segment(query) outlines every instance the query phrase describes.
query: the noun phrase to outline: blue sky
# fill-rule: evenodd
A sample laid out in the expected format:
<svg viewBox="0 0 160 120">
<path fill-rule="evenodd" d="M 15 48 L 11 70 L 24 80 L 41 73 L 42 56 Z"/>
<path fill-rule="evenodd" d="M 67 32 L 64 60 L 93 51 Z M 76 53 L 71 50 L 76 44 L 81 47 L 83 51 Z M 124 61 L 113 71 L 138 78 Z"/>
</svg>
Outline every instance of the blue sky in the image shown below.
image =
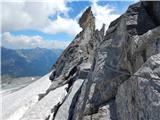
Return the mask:
<svg viewBox="0 0 160 120">
<path fill-rule="evenodd" d="M 108 26 L 110 22 L 118 17 L 127 10 L 128 6 L 134 3 L 135 1 L 108 1 L 99 1 L 95 0 L 91 1 L 76 1 L 54 0 L 40 0 L 37 2 L 30 2 L 26 0 L 19 1 L 21 0 L 16 0 L 13 2 L 6 1 L 2 3 L 2 11 L 3 9 L 2 18 L 2 46 L 15 49 L 26 48 L 42 47 L 49 48 L 64 48 L 74 39 L 75 35 L 81 31 L 81 29 L 77 23 L 79 18 L 87 7 L 90 6 L 92 7 L 92 11 L 96 18 L 96 28 L 99 29 L 104 22 Z"/>
</svg>

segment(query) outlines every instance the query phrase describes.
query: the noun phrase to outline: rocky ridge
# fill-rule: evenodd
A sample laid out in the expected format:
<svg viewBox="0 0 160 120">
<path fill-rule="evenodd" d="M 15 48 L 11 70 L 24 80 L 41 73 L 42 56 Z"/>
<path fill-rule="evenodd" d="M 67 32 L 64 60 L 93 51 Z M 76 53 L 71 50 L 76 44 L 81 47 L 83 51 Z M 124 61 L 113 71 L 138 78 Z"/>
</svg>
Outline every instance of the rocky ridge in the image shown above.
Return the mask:
<svg viewBox="0 0 160 120">
<path fill-rule="evenodd" d="M 160 2 L 152 2 L 142 1 L 144 2 L 139 2 L 130 6 L 126 12 L 117 19 L 111 23 L 107 31 L 105 33 L 105 25 L 103 25 L 101 30 L 95 30 L 95 19 L 90 7 L 86 10 L 80 19 L 79 23 L 83 30 L 80 32 L 62 54 L 54 65 L 52 73 L 50 77 L 52 84 L 45 94 L 41 95 L 38 103 L 45 101 L 47 97 L 61 87 L 65 87 L 67 94 L 63 94 L 63 96 L 56 105 L 54 104 L 50 104 L 50 112 L 38 119 L 51 120 L 131 120 L 160 120 L 160 52 L 160 16 L 158 11 L 160 11 Z M 35 115 L 30 114 L 34 112 L 31 110 L 26 113 L 30 115 L 29 119 L 26 114 L 21 118 L 25 120 L 35 119 Z M 40 110 L 44 115 L 45 110 Z M 52 98 L 50 97 L 48 104 L 50 103 Z M 148 11 L 150 7 L 152 11 Z M 62 92 L 65 93 L 64 88 Z"/>
</svg>

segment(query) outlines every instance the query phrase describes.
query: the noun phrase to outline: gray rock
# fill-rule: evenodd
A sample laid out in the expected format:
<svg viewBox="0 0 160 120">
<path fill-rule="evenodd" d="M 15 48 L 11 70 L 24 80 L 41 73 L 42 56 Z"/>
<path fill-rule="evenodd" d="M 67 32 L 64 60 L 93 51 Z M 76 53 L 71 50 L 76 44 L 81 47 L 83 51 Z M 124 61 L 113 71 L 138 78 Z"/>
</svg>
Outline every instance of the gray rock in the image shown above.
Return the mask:
<svg viewBox="0 0 160 120">
<path fill-rule="evenodd" d="M 118 120 L 159 120 L 160 118 L 160 72 L 160 54 L 158 54 L 153 56 L 134 74 L 137 76 L 132 76 L 129 80 L 125 81 L 118 89 L 118 94 L 117 92 L 116 99 Z M 136 77 L 139 76 L 141 77 Z"/>
<path fill-rule="evenodd" d="M 86 29 L 88 26 L 93 27 L 95 27 L 95 17 L 94 18 L 93 14 L 91 10 L 91 7 L 88 7 L 79 20 L 79 23 L 80 27 L 83 27 L 81 28 Z M 94 25 L 94 26 L 93 26 L 93 25 Z"/>
<path fill-rule="evenodd" d="M 27 111 L 23 117 L 23 120 L 45 119 L 66 120 L 91 120 L 89 119 L 98 120 L 160 120 L 160 53 L 160 11 L 160 2 L 151 2 L 143 1 L 131 5 L 125 13 L 110 24 L 109 28 L 105 33 L 105 24 L 100 31 L 95 29 L 95 17 L 94 17 L 90 7 L 86 10 L 80 19 L 79 24 L 82 28 L 82 30 L 64 51 L 57 61 L 53 68 L 52 74 L 49 76 L 52 81 L 52 84 L 35 105 Z M 57 100 L 57 97 L 62 96 L 63 100 Z M 67 84 L 69 85 L 66 89 L 62 88 Z M 148 11 L 150 7 L 152 11 Z M 65 97 L 66 93 L 68 97 Z"/>
<path fill-rule="evenodd" d="M 100 31 L 95 29 L 95 18 L 93 15 L 90 7 L 86 10 L 80 19 L 79 23 L 83 30 L 79 33 L 73 41 L 66 49 L 62 54 L 56 63 L 53 67 L 53 72 L 50 78 L 57 83 L 53 82 L 51 88 L 56 88 L 57 84 L 62 85 L 68 83 L 69 87 L 68 91 L 72 88 L 74 81 L 80 79 L 84 79 L 84 82 L 77 95 L 72 94 L 69 92 L 67 96 L 73 96 L 70 98 L 77 98 L 71 105 L 71 99 L 67 98 L 68 107 L 64 101 L 61 107 L 67 106 L 67 110 L 58 109 L 57 116 L 60 116 L 55 119 L 60 119 L 77 120 L 98 119 L 117 120 L 121 119 L 126 120 L 130 118 L 126 116 L 131 116 L 130 120 L 131 119 L 137 119 L 129 114 L 133 114 L 131 113 L 121 114 L 125 116 L 123 117 L 118 113 L 121 112 L 121 107 L 119 104 L 124 100 L 130 99 L 125 96 L 121 96 L 117 97 L 117 91 L 119 91 L 119 87 L 141 68 L 144 63 L 153 55 L 160 53 L 160 38 L 159 15 L 158 11 L 160 11 L 160 2 L 147 2 L 143 1 L 134 4 L 130 6 L 126 12 L 121 16 L 110 24 L 109 28 L 104 35 L 105 29 L 105 24 Z M 120 107 L 109 110 L 111 101 L 114 103 L 116 98 L 117 103 Z M 147 105 L 147 100 L 142 103 Z M 142 116 L 148 113 L 139 113 L 143 115 Z M 128 103 L 123 103 L 123 107 Z M 151 13 L 148 9 L 151 7 Z M 70 106 L 71 111 L 68 110 L 69 106 Z M 146 76 L 150 76 L 148 72 Z M 149 118 L 153 118 L 151 114 Z M 149 117 L 141 117 L 146 119 Z M 127 109 L 132 109 L 131 106 Z M 138 113 L 139 109 L 134 114 Z M 114 115 L 111 113 L 115 113 Z M 156 113 L 153 115 L 157 115 Z M 69 117 L 65 117 L 69 115 Z M 145 111 L 148 112 L 149 110 Z"/>
<path fill-rule="evenodd" d="M 61 108 L 59 108 L 54 120 L 67 120 L 69 117 L 70 112 L 72 111 L 71 106 L 71 104 L 75 104 L 73 102 L 75 98 L 74 98 L 76 95 L 82 84 L 84 80 L 80 79 L 79 79 L 77 80 L 76 80 L 72 87 L 70 92 L 69 93 L 69 94 L 64 102 L 60 107 Z"/>
<path fill-rule="evenodd" d="M 103 106 L 98 109 L 97 113 L 91 114 L 92 115 L 87 115 L 83 117 L 83 120 L 117 120 L 116 111 L 116 107 L 115 100 L 110 100 L 107 104 Z"/>
<path fill-rule="evenodd" d="M 152 18 L 156 24 L 156 25 L 160 25 L 160 13 L 158 8 L 160 7 L 159 1 L 151 2 L 153 1 L 144 1 L 142 2 L 146 9 L 149 14 Z"/>
<path fill-rule="evenodd" d="M 125 81 L 129 79 L 130 75 L 135 73 L 146 61 L 149 57 L 160 52 L 160 35 L 159 29 L 160 29 L 152 19 L 146 9 L 142 4 L 142 2 L 140 2 L 130 6 L 125 14 L 124 14 L 119 18 L 111 23 L 108 29 L 104 38 L 97 47 L 94 52 L 95 52 L 93 58 L 92 68 L 89 75 L 87 80 L 83 84 L 79 98 L 77 103 L 75 107 L 75 111 L 72 119 L 79 120 L 83 119 L 83 116 L 94 114 L 96 114 L 98 110 L 102 105 L 107 103 L 108 101 L 116 96 L 118 87 Z M 159 9 L 160 11 L 160 8 L 156 8 Z"/>
<path fill-rule="evenodd" d="M 53 80 L 58 77 L 58 76 L 63 75 L 65 76 L 66 72 L 67 74 L 73 66 L 78 67 L 80 64 L 85 63 L 91 63 L 92 61 L 92 55 L 96 45 L 96 39 L 94 39 L 95 25 L 95 19 L 93 15 L 90 6 L 84 13 L 80 19 L 79 21 L 80 25 L 83 29 L 75 38 L 71 43 L 64 51 L 55 64 L 54 63 L 53 70 L 54 68 L 52 75 L 51 73 L 50 79 Z"/>
</svg>

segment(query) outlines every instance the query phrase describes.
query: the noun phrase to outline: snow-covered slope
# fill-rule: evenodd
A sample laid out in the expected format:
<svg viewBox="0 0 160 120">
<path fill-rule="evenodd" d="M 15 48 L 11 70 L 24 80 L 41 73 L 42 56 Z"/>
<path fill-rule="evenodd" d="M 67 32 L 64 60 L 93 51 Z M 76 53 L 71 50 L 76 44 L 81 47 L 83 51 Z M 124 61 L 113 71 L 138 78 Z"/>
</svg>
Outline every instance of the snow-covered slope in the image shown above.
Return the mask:
<svg viewBox="0 0 160 120">
<path fill-rule="evenodd" d="M 21 119 L 22 120 L 46 120 L 50 114 L 52 114 L 55 112 L 52 109 L 56 108 L 54 107 L 56 106 L 61 103 L 62 103 L 62 102 L 67 94 L 66 88 L 69 86 L 67 84 L 54 90 L 49 92 L 45 97 L 44 95 L 44 98 L 35 104 L 34 107 L 27 111 Z"/>
<path fill-rule="evenodd" d="M 41 94 L 45 93 L 48 88 L 51 84 L 51 80 L 50 82 L 49 77 L 50 73 L 48 74 L 36 81 L 24 88 L 18 91 L 11 94 L 3 95 L 2 98 L 2 116 L 3 120 L 17 120 L 21 118 L 27 110 L 31 108 L 34 104 L 38 102 L 39 94 Z"/>
</svg>

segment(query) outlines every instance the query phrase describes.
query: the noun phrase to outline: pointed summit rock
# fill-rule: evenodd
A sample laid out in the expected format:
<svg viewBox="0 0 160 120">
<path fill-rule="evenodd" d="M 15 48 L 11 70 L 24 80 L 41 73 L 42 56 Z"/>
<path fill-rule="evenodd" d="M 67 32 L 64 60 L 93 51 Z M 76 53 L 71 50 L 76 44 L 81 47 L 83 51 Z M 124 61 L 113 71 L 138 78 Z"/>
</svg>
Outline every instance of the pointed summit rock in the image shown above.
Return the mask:
<svg viewBox="0 0 160 120">
<path fill-rule="evenodd" d="M 71 43 L 64 51 L 57 61 L 55 65 L 53 67 L 53 71 L 50 77 L 51 80 L 53 80 L 61 75 L 62 78 L 65 78 L 61 81 L 66 81 L 66 79 L 68 79 L 71 73 L 70 73 L 72 70 L 72 76 L 74 73 L 78 73 L 78 68 L 80 69 L 84 69 L 79 66 L 84 66 L 83 64 L 87 64 L 85 66 L 86 66 L 90 67 L 86 69 L 90 69 L 93 58 L 93 52 L 95 48 L 98 43 L 96 43 L 101 41 L 99 40 L 98 40 L 94 34 L 96 33 L 95 28 L 95 17 L 94 17 L 90 7 L 88 7 L 84 13 L 82 15 L 79 21 L 79 24 L 83 29 L 75 38 Z M 99 36 L 101 36 L 102 34 L 99 34 Z M 99 39 L 103 37 L 98 37 Z M 104 31 L 103 29 L 102 32 L 104 32 Z M 99 32 L 98 30 L 97 34 Z M 103 33 L 103 36 L 104 36 L 104 33 Z"/>
<path fill-rule="evenodd" d="M 91 10 L 91 7 L 88 7 L 79 20 L 79 24 L 81 28 L 82 27 L 84 29 L 87 27 L 93 27 L 94 30 L 95 26 L 95 16 L 94 18 L 93 14 Z"/>
<path fill-rule="evenodd" d="M 53 67 L 53 71 L 51 75 L 50 74 L 50 79 L 53 81 L 52 84 L 48 90 L 47 93 L 65 84 L 69 84 L 68 90 L 71 94 L 74 91 L 79 91 L 83 82 L 79 82 L 78 81 L 84 81 L 87 77 L 91 69 L 93 58 L 94 51 L 99 43 L 103 39 L 104 35 L 104 24 L 103 26 L 101 30 L 102 31 L 95 30 L 95 17 L 94 17 L 90 6 L 83 14 L 80 19 L 79 21 L 79 25 L 81 26 L 83 30 L 79 33 L 67 48 L 66 48 Z M 76 101 L 73 99 L 76 99 L 75 96 L 78 93 L 74 92 L 75 93 L 69 96 L 69 101 L 65 101 L 64 105 L 60 107 L 55 118 L 55 120 L 62 119 L 60 120 L 65 120 L 70 117 L 70 112 L 72 112 L 74 108 L 73 109 L 69 106 L 75 103 L 71 101 Z M 77 87 L 73 90 L 72 86 L 74 86 L 74 84 L 77 84 L 75 81 L 76 81 L 78 82 L 78 85 L 75 85 L 80 87 Z M 60 113 L 66 116 L 61 116 L 59 113 Z M 63 108 L 67 108 L 64 112 Z"/>
</svg>

